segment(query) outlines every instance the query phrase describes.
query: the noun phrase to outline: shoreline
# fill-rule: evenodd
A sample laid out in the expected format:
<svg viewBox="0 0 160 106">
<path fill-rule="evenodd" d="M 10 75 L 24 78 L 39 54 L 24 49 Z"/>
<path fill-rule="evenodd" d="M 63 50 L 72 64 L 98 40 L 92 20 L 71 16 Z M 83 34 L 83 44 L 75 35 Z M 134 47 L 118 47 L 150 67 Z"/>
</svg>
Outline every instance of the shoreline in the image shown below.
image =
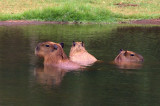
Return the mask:
<svg viewBox="0 0 160 106">
<path fill-rule="evenodd" d="M 103 23 L 99 22 L 68 22 L 52 21 L 40 21 L 24 20 L 9 20 L 7 21 L 0 21 L 0 26 L 5 26 L 20 25 L 33 25 L 48 24 L 111 24 L 113 23 L 108 23 L 102 22 Z M 123 21 L 114 23 L 112 24 L 133 24 L 148 25 L 160 25 L 160 19 L 141 19 L 143 20 L 139 20 Z"/>
</svg>

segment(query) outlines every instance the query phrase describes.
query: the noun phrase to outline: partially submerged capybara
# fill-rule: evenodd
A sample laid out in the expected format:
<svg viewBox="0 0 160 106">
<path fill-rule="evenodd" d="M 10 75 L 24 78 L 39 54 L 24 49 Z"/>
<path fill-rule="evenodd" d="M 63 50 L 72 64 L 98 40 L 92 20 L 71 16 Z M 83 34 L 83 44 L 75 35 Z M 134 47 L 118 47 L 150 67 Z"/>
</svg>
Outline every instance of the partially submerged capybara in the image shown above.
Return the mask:
<svg viewBox="0 0 160 106">
<path fill-rule="evenodd" d="M 140 55 L 132 51 L 127 51 L 126 49 L 126 51 L 121 49 L 119 54 L 118 55 L 115 59 L 114 62 L 117 62 L 115 63 L 120 62 L 143 62 L 143 57 Z"/>
<path fill-rule="evenodd" d="M 83 41 L 81 42 L 75 42 L 73 41 L 69 56 L 71 61 L 78 63 L 78 64 L 86 66 L 92 64 L 98 60 L 92 55 L 86 51 Z"/>
<path fill-rule="evenodd" d="M 139 68 L 143 65 L 141 63 L 143 62 L 143 58 L 140 54 L 134 53 L 136 52 L 126 50 L 126 51 L 121 49 L 120 52 L 116 58 L 115 57 L 114 62 L 117 66 L 118 65 L 119 68 L 128 69 L 134 69 Z"/>
<path fill-rule="evenodd" d="M 69 60 L 65 53 L 64 54 L 63 48 L 62 48 L 64 44 L 62 43 L 58 44 L 60 43 L 56 43 L 49 41 L 45 42 L 39 43 L 35 49 L 35 54 L 40 57 L 43 57 L 44 59 L 44 65 L 50 65 L 58 67 L 65 69 L 69 69 L 70 70 L 74 69 L 78 69 L 82 67 L 80 65 Z"/>
</svg>

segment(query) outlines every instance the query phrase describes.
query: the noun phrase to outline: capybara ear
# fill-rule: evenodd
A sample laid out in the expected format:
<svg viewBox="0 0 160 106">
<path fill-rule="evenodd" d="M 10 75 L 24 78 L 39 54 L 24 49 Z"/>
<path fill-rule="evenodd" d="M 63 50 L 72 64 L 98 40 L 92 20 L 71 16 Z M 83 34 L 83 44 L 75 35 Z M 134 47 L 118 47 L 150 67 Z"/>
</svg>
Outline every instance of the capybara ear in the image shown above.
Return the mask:
<svg viewBox="0 0 160 106">
<path fill-rule="evenodd" d="M 120 52 L 124 50 L 122 49 L 120 49 Z"/>
<path fill-rule="evenodd" d="M 76 44 L 74 40 L 72 43 L 73 43 L 73 46 L 77 45 Z"/>
<path fill-rule="evenodd" d="M 120 49 L 119 52 L 120 53 L 124 50 L 122 49 Z"/>
<path fill-rule="evenodd" d="M 56 51 L 58 48 L 58 47 L 55 43 L 53 46 Z"/>
<path fill-rule="evenodd" d="M 64 48 L 64 43 L 62 43 L 64 42 L 60 43 L 61 47 Z"/>
<path fill-rule="evenodd" d="M 84 46 L 84 43 L 83 40 L 81 45 Z"/>
</svg>

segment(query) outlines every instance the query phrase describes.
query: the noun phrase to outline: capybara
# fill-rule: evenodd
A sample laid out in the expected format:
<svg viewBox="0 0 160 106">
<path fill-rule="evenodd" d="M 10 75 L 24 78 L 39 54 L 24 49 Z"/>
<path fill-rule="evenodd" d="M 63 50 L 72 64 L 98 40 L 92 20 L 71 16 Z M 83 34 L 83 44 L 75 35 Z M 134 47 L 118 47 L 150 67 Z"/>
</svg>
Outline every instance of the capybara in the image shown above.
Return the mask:
<svg viewBox="0 0 160 106">
<path fill-rule="evenodd" d="M 140 54 L 134 53 L 136 52 L 126 50 L 120 49 L 120 53 L 118 55 L 114 60 L 114 62 L 117 66 L 118 65 L 119 68 L 128 69 L 134 69 L 139 68 L 143 65 L 140 63 L 142 63 L 144 59 L 143 58 Z"/>
<path fill-rule="evenodd" d="M 120 53 L 118 55 L 115 59 L 114 62 L 117 62 L 115 63 L 120 62 L 143 62 L 143 57 L 139 54 L 136 53 L 132 51 L 127 51 L 126 49 L 126 51 L 122 49 L 120 49 Z"/>
<path fill-rule="evenodd" d="M 62 47 L 65 45 L 62 43 L 58 44 L 60 43 L 50 42 L 52 41 L 49 41 L 45 42 L 39 43 L 35 49 L 35 54 L 40 57 L 43 57 L 44 59 L 44 65 L 51 65 L 56 67 L 60 67 L 60 68 L 72 70 L 73 68 L 73 70 L 76 69 L 83 68 L 80 65 L 74 62 L 73 62 L 70 60 L 68 58 L 64 52 Z"/>
<path fill-rule="evenodd" d="M 81 42 L 74 42 L 73 40 L 72 46 L 70 50 L 70 55 L 69 53 L 70 60 L 77 63 L 81 65 L 87 66 L 92 64 L 98 60 L 94 57 L 94 56 L 87 52 L 87 49 L 86 51 L 85 46 L 83 41 Z"/>
</svg>

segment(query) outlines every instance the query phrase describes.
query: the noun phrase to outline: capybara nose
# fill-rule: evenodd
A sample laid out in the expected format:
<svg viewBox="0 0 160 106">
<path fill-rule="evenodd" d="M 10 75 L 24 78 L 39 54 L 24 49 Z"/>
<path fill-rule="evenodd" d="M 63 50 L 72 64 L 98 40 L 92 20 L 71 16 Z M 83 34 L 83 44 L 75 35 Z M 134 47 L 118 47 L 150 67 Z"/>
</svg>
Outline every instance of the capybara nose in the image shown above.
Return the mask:
<svg viewBox="0 0 160 106">
<path fill-rule="evenodd" d="M 38 45 L 36 48 L 36 51 L 39 51 L 40 49 L 40 47 Z"/>
<path fill-rule="evenodd" d="M 141 55 L 140 55 L 139 54 L 140 61 L 142 61 L 143 63 L 144 59 Z"/>
</svg>

